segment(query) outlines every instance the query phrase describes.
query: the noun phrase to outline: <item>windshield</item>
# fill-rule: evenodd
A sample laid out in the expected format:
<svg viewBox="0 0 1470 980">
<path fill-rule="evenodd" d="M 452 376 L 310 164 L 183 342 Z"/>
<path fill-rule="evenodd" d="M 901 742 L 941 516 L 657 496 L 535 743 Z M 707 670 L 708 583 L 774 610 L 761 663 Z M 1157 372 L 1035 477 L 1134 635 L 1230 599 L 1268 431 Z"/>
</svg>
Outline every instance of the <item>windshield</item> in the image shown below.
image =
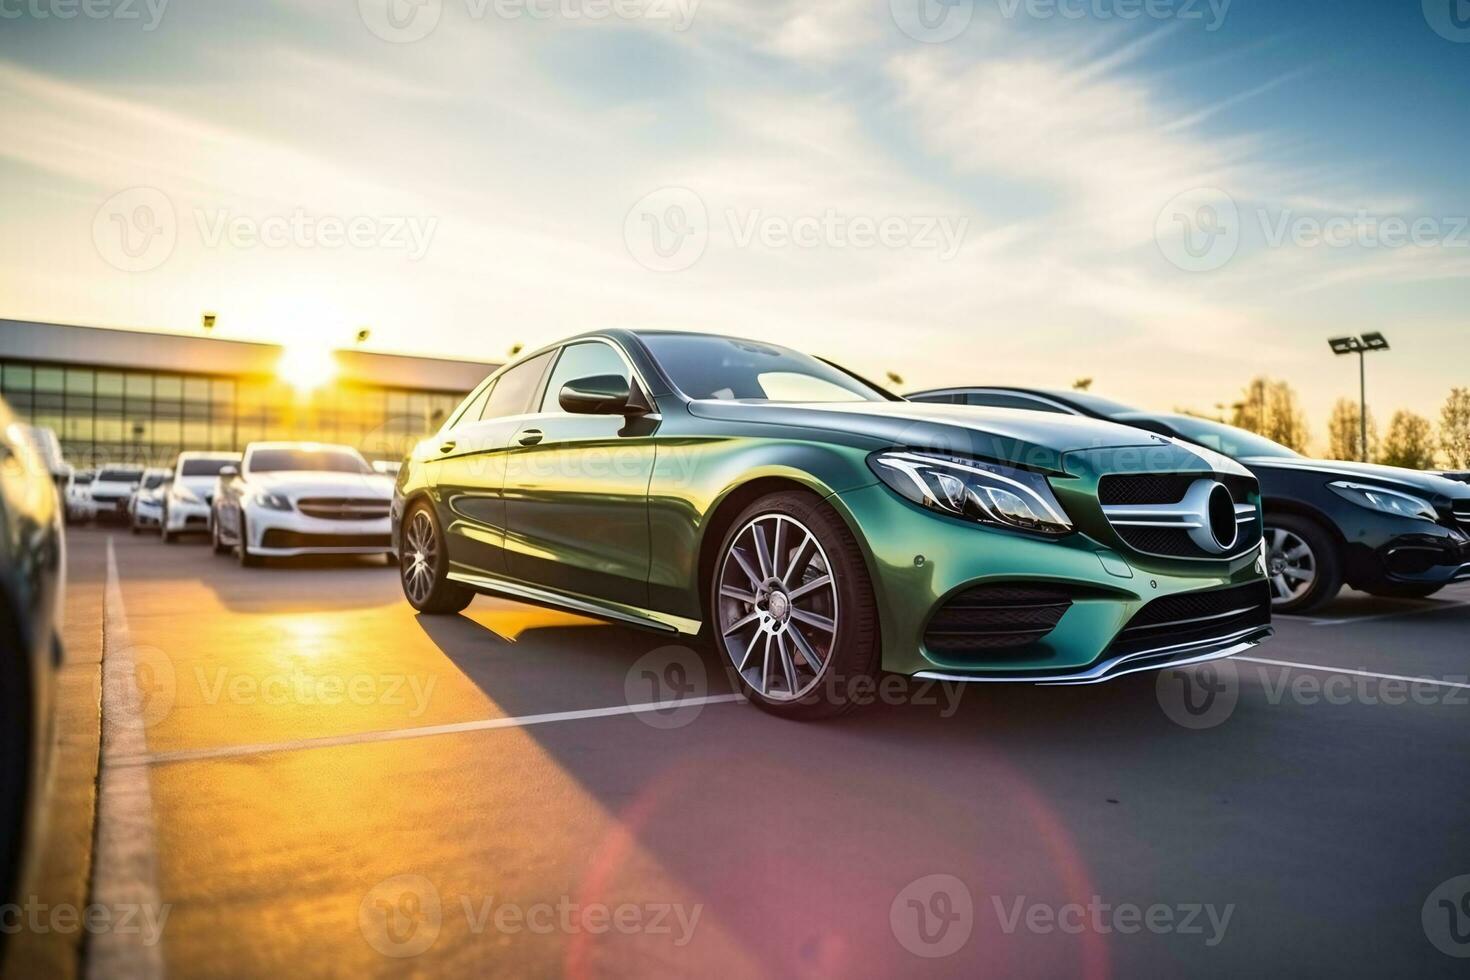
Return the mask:
<svg viewBox="0 0 1470 980">
<path fill-rule="evenodd" d="M 1254 457 L 1300 457 L 1298 453 L 1267 438 L 1230 425 L 1184 415 L 1169 415 L 1160 417 L 1184 438 L 1233 458 Z"/>
<path fill-rule="evenodd" d="M 182 461 L 180 475 L 185 477 L 198 476 L 217 476 L 222 468 L 229 465 L 235 465 L 237 460 L 229 458 L 187 459 Z"/>
<path fill-rule="evenodd" d="M 371 473 L 370 469 L 362 458 L 354 452 L 344 449 L 312 449 L 263 449 L 251 453 L 247 468 L 253 473 L 292 471 L 314 471 L 360 473 Z"/>
<path fill-rule="evenodd" d="M 136 483 L 141 480 L 143 473 L 142 469 L 131 469 L 120 468 L 116 469 L 105 469 L 100 471 L 96 478 L 100 482 Z"/>
<path fill-rule="evenodd" d="M 675 385 L 686 395 L 695 399 L 816 402 L 887 401 L 882 392 L 811 356 L 778 346 L 736 339 L 687 334 L 643 334 L 641 338 Z"/>
<path fill-rule="evenodd" d="M 159 487 L 169 478 L 169 474 L 165 473 L 154 473 L 146 476 L 142 482 L 143 489 L 153 489 Z"/>
</svg>

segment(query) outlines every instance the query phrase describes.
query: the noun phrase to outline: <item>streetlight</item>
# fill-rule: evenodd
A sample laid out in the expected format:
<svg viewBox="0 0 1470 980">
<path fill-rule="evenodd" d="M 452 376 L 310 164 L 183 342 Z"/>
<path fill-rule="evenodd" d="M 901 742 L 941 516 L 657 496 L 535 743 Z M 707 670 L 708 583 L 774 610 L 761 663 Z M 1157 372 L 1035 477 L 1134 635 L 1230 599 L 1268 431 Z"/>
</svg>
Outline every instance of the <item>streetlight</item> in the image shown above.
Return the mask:
<svg viewBox="0 0 1470 980">
<path fill-rule="evenodd" d="M 1369 352 L 1385 351 L 1389 349 L 1389 344 L 1381 332 L 1370 332 L 1357 337 L 1344 337 L 1328 339 L 1329 345 L 1335 355 L 1357 354 L 1360 359 L 1360 455 L 1362 461 L 1367 462 L 1366 382 L 1365 377 L 1364 355 Z"/>
</svg>

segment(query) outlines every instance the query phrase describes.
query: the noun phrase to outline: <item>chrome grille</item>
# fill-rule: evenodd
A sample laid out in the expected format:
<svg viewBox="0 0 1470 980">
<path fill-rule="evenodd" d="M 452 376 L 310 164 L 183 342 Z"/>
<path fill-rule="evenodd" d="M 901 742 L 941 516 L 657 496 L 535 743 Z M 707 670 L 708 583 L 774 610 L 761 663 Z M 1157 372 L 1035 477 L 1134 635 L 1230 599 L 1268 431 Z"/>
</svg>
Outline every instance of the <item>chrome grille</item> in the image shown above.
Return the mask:
<svg viewBox="0 0 1470 980">
<path fill-rule="evenodd" d="M 1261 538 L 1258 486 L 1254 478 L 1228 474 L 1189 473 L 1105 474 L 1099 481 L 1098 496 L 1105 516 L 1117 536 L 1136 553 L 1160 557 L 1197 560 L 1223 560 L 1241 555 L 1259 546 Z M 1206 504 L 1209 487 L 1201 484 L 1222 486 L 1228 492 L 1233 515 L 1227 507 L 1223 517 L 1213 518 Z M 1224 533 L 1232 515 L 1234 520 L 1233 536 Z M 1228 540 L 1228 546 L 1220 547 L 1221 540 Z"/>
<path fill-rule="evenodd" d="M 347 497 L 313 497 L 297 499 L 296 504 L 297 509 L 306 516 L 330 520 L 373 520 L 387 517 L 389 512 L 389 501 L 379 498 Z"/>
<path fill-rule="evenodd" d="M 1459 524 L 1470 524 L 1470 499 L 1454 500 L 1451 505 L 1451 511 L 1454 518 Z"/>
</svg>

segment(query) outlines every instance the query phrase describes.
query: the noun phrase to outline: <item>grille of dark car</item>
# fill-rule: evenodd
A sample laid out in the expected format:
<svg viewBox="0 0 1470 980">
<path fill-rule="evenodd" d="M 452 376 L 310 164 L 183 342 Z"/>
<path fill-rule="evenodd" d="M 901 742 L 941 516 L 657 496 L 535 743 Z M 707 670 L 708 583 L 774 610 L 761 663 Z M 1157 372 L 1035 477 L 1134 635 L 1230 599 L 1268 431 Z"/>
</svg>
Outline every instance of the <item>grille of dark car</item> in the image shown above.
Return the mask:
<svg viewBox="0 0 1470 980">
<path fill-rule="evenodd" d="M 1230 635 L 1252 627 L 1270 625 L 1270 589 L 1266 582 L 1259 581 L 1234 587 L 1177 594 L 1154 600 L 1147 604 L 1128 622 L 1109 648 L 1109 654 L 1117 655 Z"/>
<path fill-rule="evenodd" d="M 388 550 L 391 544 L 389 535 L 359 534 L 338 535 L 299 532 L 282 529 L 267 529 L 263 536 L 262 547 L 279 549 L 318 547 L 329 548 L 352 547 L 370 547 Z"/>
<path fill-rule="evenodd" d="M 1187 473 L 1149 473 L 1145 474 L 1108 474 L 1100 478 L 1098 492 L 1099 501 L 1104 507 L 1119 506 L 1175 505 L 1181 503 L 1192 485 L 1202 479 L 1212 479 L 1224 485 L 1237 505 L 1251 503 L 1258 493 L 1258 483 L 1253 477 L 1224 474 Z M 1113 523 L 1113 529 L 1128 546 L 1139 553 L 1171 558 L 1204 559 L 1226 557 L 1207 552 L 1192 540 L 1187 529 L 1170 527 Z M 1228 551 L 1228 555 L 1238 555 L 1257 545 L 1261 538 L 1260 521 L 1253 520 L 1239 525 L 1236 541 Z"/>
<path fill-rule="evenodd" d="M 960 592 L 947 601 L 931 618 L 925 634 L 925 645 L 932 653 L 959 656 L 1025 646 L 1047 635 L 1056 625 L 1072 603 L 1071 596 L 1067 592 L 1043 586 L 1019 585 L 981 585 Z"/>
<path fill-rule="evenodd" d="M 387 517 L 389 510 L 389 501 L 379 498 L 333 497 L 300 498 L 295 503 L 300 512 L 311 517 L 332 520 L 371 520 Z"/>
<path fill-rule="evenodd" d="M 1462 524 L 1470 524 L 1470 499 L 1454 500 L 1451 505 L 1451 511 L 1453 516 L 1456 521 Z"/>
</svg>

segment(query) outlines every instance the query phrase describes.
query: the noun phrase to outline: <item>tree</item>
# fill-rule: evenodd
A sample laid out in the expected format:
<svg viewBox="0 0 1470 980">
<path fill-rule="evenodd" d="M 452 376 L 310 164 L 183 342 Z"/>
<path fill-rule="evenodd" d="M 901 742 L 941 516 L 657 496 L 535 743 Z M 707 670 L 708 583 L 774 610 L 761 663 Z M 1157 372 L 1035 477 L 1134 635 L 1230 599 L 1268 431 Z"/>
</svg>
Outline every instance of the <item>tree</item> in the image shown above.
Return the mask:
<svg viewBox="0 0 1470 980">
<path fill-rule="evenodd" d="M 1328 459 L 1357 460 L 1361 458 L 1360 449 L 1361 434 L 1360 427 L 1360 407 L 1357 401 L 1349 399 L 1339 399 L 1335 404 L 1328 423 Z M 1368 414 L 1368 460 L 1374 459 L 1378 453 L 1378 438 L 1375 421 L 1370 410 Z"/>
<path fill-rule="evenodd" d="M 901 386 L 905 383 L 901 375 L 891 370 L 886 372 L 886 377 L 892 384 Z"/>
<path fill-rule="evenodd" d="M 1457 387 L 1452 389 L 1441 411 L 1440 432 L 1440 444 L 1446 456 L 1450 468 L 1459 470 L 1470 469 L 1470 388 Z"/>
<path fill-rule="evenodd" d="M 1075 379 L 1072 386 L 1073 390 L 1085 392 L 1089 391 L 1094 380 L 1091 376 Z"/>
<path fill-rule="evenodd" d="M 1392 416 L 1380 461 L 1384 464 L 1422 470 L 1434 468 L 1435 444 L 1432 424 L 1428 419 L 1407 410 L 1399 410 Z"/>
<path fill-rule="evenodd" d="M 1308 428 L 1295 391 L 1285 381 L 1275 381 L 1263 376 L 1252 380 L 1245 390 L 1243 400 L 1232 407 L 1231 424 L 1266 437 L 1297 451 L 1304 451 L 1308 440 Z"/>
</svg>

